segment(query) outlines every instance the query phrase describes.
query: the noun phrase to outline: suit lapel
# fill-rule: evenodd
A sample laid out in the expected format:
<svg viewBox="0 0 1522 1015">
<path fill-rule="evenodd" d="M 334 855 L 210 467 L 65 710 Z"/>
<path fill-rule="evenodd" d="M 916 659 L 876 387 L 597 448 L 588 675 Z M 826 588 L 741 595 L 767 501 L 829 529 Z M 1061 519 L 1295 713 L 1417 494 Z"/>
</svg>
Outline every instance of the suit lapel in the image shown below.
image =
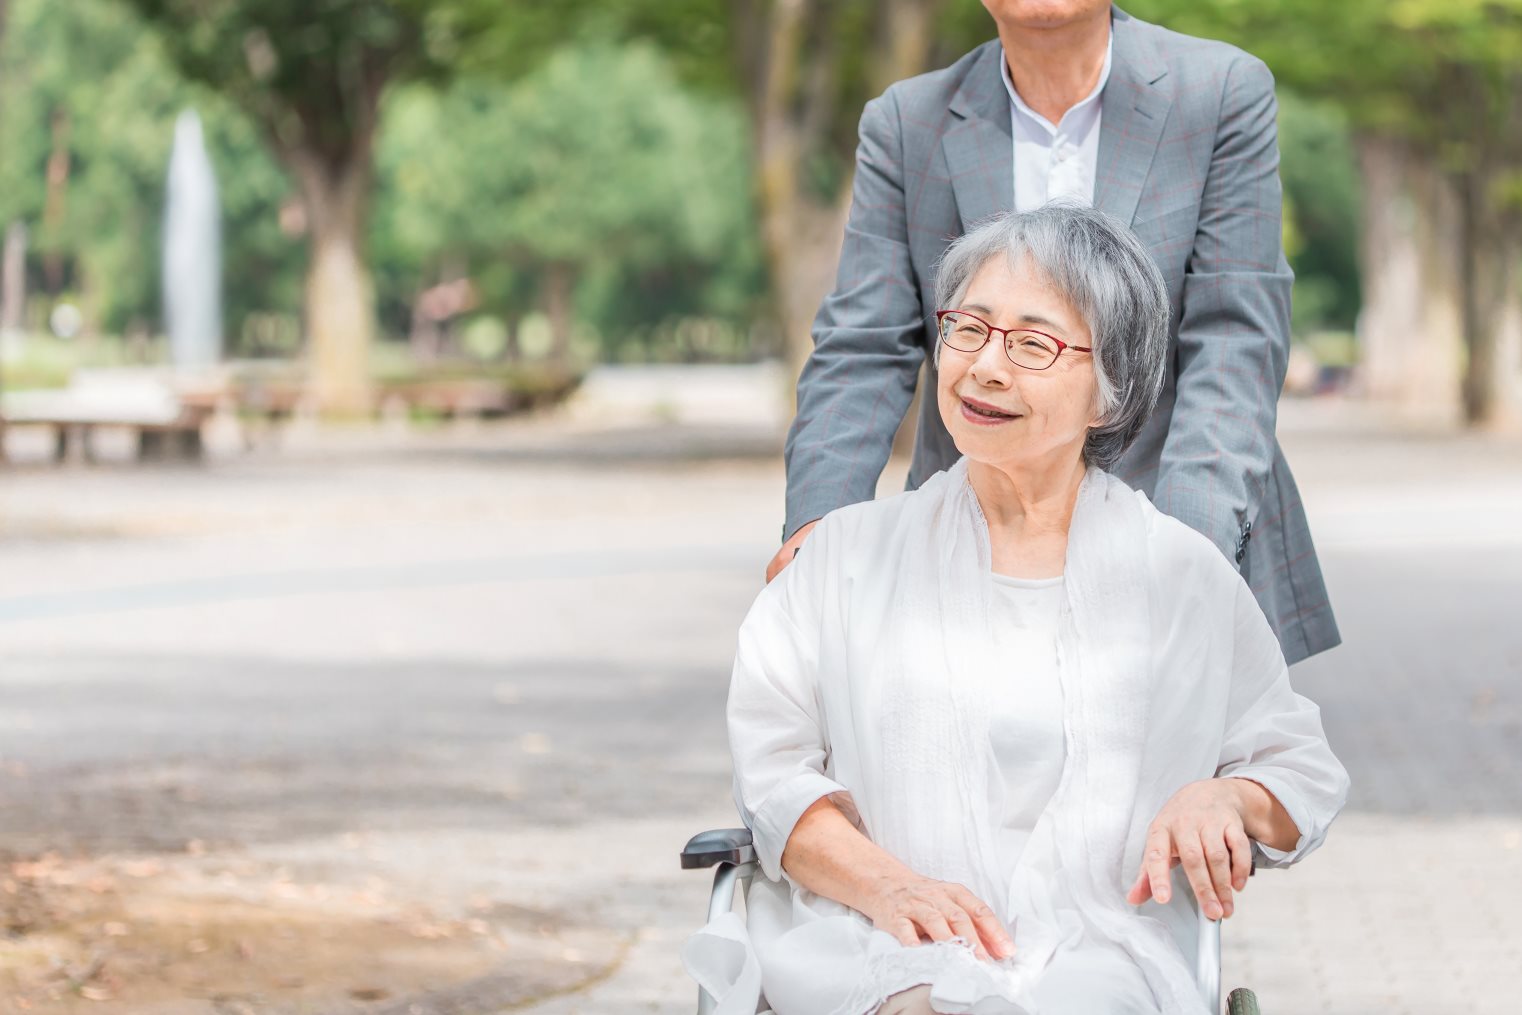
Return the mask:
<svg viewBox="0 0 1522 1015">
<path fill-rule="evenodd" d="M 1111 71 L 1101 99 L 1102 111 L 1095 188 L 1095 206 L 1131 225 L 1172 104 L 1166 66 L 1137 21 L 1115 7 L 1112 24 L 1114 50 Z M 1013 156 L 1009 101 L 1001 76 L 1002 47 L 997 40 L 985 44 L 948 107 L 955 121 L 941 138 L 963 230 L 986 217 L 1013 209 Z"/>
<path fill-rule="evenodd" d="M 964 231 L 980 220 L 1013 209 L 1013 157 L 1009 99 L 1003 85 L 999 67 L 1004 52 L 996 40 L 985 45 L 949 105 L 955 121 L 942 137 L 942 145 L 962 227 Z"/>
<path fill-rule="evenodd" d="M 1137 23 L 1117 8 L 1112 16 L 1113 52 L 1111 75 L 1101 99 L 1102 114 L 1095 186 L 1095 206 L 1130 225 L 1134 219 L 1141 193 L 1152 164 L 1172 102 L 1171 89 L 1163 81 L 1168 69 Z"/>
</svg>

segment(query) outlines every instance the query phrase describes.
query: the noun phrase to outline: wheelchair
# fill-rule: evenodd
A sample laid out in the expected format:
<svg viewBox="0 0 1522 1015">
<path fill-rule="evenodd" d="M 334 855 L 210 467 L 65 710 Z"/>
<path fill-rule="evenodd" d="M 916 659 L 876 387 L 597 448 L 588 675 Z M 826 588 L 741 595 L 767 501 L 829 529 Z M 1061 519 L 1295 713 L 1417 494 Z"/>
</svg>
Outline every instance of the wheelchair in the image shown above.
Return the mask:
<svg viewBox="0 0 1522 1015">
<path fill-rule="evenodd" d="M 708 911 L 709 922 L 733 909 L 736 887 L 745 892 L 759 869 L 749 828 L 708 830 L 692 837 L 683 849 L 680 857 L 682 869 L 715 869 Z M 1213 1013 L 1221 1013 L 1220 921 L 1208 919 L 1199 908 L 1199 943 L 1195 962 L 1196 982 L 1202 997 Z M 1257 1000 L 1251 989 L 1238 988 L 1230 991 L 1226 1006 L 1226 1015 L 1260 1015 Z M 699 987 L 698 1015 L 711 1015 L 717 1001 Z M 1256 858 L 1249 873 L 1256 874 Z"/>
</svg>

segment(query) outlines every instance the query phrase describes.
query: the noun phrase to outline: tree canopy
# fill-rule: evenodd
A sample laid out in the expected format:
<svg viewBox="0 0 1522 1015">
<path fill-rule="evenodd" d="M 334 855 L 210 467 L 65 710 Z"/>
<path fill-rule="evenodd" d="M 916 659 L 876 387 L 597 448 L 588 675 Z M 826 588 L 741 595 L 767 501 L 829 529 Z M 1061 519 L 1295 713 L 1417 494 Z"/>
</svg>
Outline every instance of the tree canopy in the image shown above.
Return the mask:
<svg viewBox="0 0 1522 1015">
<path fill-rule="evenodd" d="M 803 334 L 829 276 L 863 103 L 896 77 L 952 61 L 995 31 L 978 0 L 567 0 L 553 5 L 475 0 L 10 0 L 10 30 L 0 46 L 0 225 L 25 222 L 33 239 L 28 268 L 34 291 L 79 302 L 91 327 L 108 332 L 158 329 L 158 238 L 173 117 L 188 105 L 201 113 L 224 204 L 227 333 L 235 353 L 274 351 L 265 334 L 304 338 L 335 405 L 361 403 L 370 336 L 413 335 L 428 292 L 464 279 L 471 293 L 450 327 L 477 313 L 515 324 L 548 316 L 562 356 L 573 335 L 604 355 L 663 355 L 679 321 L 704 317 L 734 332 L 726 355 L 743 354 L 746 335 Z M 1350 327 L 1358 309 L 1359 137 L 1399 138 L 1467 197 L 1480 264 L 1509 264 L 1518 193 L 1519 0 L 1356 0 L 1334 5 L 1285 0 L 1269 7 L 1237 0 L 1136 0 L 1126 10 L 1174 29 L 1234 41 L 1267 60 L 1279 81 L 1288 250 L 1297 273 L 1296 328 Z M 1468 302 L 1478 308 L 1496 300 L 1476 289 Z"/>
</svg>

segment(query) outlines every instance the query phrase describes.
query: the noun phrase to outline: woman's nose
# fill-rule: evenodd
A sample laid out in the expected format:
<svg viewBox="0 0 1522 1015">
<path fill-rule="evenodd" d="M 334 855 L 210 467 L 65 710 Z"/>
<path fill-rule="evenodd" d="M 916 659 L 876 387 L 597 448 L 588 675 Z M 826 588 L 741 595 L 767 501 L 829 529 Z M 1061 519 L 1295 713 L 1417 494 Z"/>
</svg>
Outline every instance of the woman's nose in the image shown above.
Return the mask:
<svg viewBox="0 0 1522 1015">
<path fill-rule="evenodd" d="M 989 386 L 1006 387 L 1010 384 L 1009 371 L 1014 368 L 1005 354 L 1001 340 L 992 337 L 977 354 L 969 370 L 976 381 Z"/>
</svg>

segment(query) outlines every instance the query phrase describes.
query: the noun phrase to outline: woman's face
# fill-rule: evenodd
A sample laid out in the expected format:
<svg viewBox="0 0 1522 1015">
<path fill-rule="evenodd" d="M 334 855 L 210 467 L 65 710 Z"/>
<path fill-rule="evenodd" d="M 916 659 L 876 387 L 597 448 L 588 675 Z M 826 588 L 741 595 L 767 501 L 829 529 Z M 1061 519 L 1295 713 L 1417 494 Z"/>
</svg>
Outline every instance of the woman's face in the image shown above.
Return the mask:
<svg viewBox="0 0 1522 1015">
<path fill-rule="evenodd" d="M 941 416 L 959 451 L 973 461 L 1004 468 L 1025 469 L 1074 461 L 1080 457 L 1088 428 L 1099 421 L 1098 393 L 1091 354 L 1065 348 L 1049 368 L 1037 371 L 1016 365 L 1006 353 L 1006 342 L 1020 342 L 1020 334 L 1002 336 L 995 332 L 978 353 L 962 352 L 941 342 L 937 394 Z M 997 328 L 1029 328 L 1053 336 L 1070 346 L 1091 347 L 1090 333 L 1080 314 L 1045 279 L 1021 262 L 1012 268 L 1007 257 L 997 256 L 986 263 L 974 276 L 959 307 L 941 308 L 967 311 Z M 1002 413 L 996 417 L 978 413 L 978 408 Z"/>
</svg>

